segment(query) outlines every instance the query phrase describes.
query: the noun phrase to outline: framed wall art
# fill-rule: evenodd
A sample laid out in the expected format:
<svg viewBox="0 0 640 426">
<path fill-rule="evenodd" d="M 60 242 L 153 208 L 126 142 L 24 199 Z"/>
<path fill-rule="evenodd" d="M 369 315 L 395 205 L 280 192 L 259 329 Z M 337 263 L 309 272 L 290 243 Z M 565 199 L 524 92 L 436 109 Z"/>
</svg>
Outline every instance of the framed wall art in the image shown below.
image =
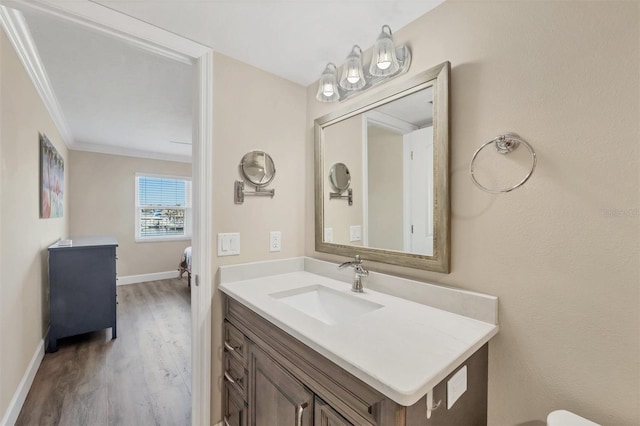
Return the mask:
<svg viewBox="0 0 640 426">
<path fill-rule="evenodd" d="M 64 160 L 53 145 L 44 134 L 39 134 L 40 146 L 40 218 L 56 218 L 63 217 L 64 197 Z"/>
</svg>

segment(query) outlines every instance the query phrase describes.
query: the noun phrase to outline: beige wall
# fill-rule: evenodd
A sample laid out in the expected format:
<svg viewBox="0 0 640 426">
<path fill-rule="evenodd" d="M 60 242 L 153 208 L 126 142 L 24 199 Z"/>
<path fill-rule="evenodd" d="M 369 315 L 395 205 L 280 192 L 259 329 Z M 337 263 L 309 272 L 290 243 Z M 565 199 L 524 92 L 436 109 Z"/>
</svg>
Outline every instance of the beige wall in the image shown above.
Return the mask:
<svg viewBox="0 0 640 426">
<path fill-rule="evenodd" d="M 363 197 L 362 164 L 362 116 L 356 116 L 327 127 L 324 131 L 324 167 L 323 174 L 325 178 L 323 184 L 325 189 L 323 194 L 325 217 L 325 228 L 331 228 L 333 235 L 333 243 L 342 244 L 362 245 L 362 241 L 350 242 L 350 226 L 363 226 Z M 353 192 L 353 204 L 349 205 L 347 199 L 330 199 L 330 192 L 334 192 L 329 180 L 330 169 L 336 163 L 343 163 L 348 167 L 351 178 L 350 188 Z M 343 191 L 343 195 L 347 195 L 347 191 Z"/>
<path fill-rule="evenodd" d="M 69 177 L 70 201 L 70 236 L 105 235 L 114 235 L 118 242 L 118 273 L 119 277 L 177 270 L 184 248 L 192 244 L 189 240 L 152 242 L 135 242 L 135 173 L 164 174 L 174 176 L 191 177 L 191 163 L 155 160 L 77 151 L 70 151 L 70 159 L 71 169 Z"/>
<path fill-rule="evenodd" d="M 365 262 L 372 270 L 389 272 L 492 294 L 500 297 L 500 333 L 490 344 L 489 387 L 489 422 L 493 425 L 512 425 L 544 420 L 548 412 L 564 407 L 606 425 L 640 425 L 639 224 L 639 26 L 639 2 L 466 2 L 450 0 L 394 34 L 397 42 L 410 42 L 414 60 L 408 77 L 447 60 L 451 61 L 451 117 L 452 270 L 446 275 Z M 516 131 L 536 148 L 539 162 L 532 179 L 519 190 L 498 196 L 481 192 L 471 182 L 468 172 L 470 158 L 479 145 L 506 131 Z M 350 102 L 328 107 L 315 102 L 315 87 L 308 87 L 307 152 L 306 254 L 316 257 L 340 261 L 344 258 L 313 252 L 313 119 Z"/>
<path fill-rule="evenodd" d="M 220 265 L 303 256 L 305 236 L 304 228 L 305 176 L 306 165 L 304 161 L 305 141 L 306 91 L 303 87 L 217 53 L 214 58 L 214 143 L 212 160 L 214 188 L 213 201 L 213 245 L 217 248 L 217 232 L 241 232 L 241 252 L 240 256 L 217 257 L 215 251 L 212 265 L 214 273 Z M 233 199 L 233 181 L 241 180 L 238 167 L 240 160 L 245 153 L 255 149 L 264 150 L 272 156 L 277 171 L 274 179 L 268 187 L 275 189 L 275 197 L 246 197 L 243 205 L 235 205 Z M 221 347 L 222 308 L 220 304 L 220 293 L 216 291 L 213 307 L 212 424 L 222 421 L 221 404 L 221 379 L 219 375 L 222 370 Z M 270 231 L 282 231 L 282 251 L 272 253 L 268 251 Z"/>
<path fill-rule="evenodd" d="M 367 130 L 368 196 L 368 217 L 369 237 L 368 246 L 393 250 L 403 251 L 404 242 L 403 221 L 404 223 L 403 209 L 403 135 L 380 127 L 369 125 Z"/>
<path fill-rule="evenodd" d="M 11 399 L 46 331 L 48 323 L 48 301 L 47 246 L 68 234 L 69 212 L 69 194 L 68 187 L 70 165 L 68 152 L 56 128 L 4 32 L 0 30 L 0 267 L 0 419 L 5 413 Z M 65 161 L 65 201 L 63 218 L 39 219 L 39 132 L 46 134 Z"/>
</svg>

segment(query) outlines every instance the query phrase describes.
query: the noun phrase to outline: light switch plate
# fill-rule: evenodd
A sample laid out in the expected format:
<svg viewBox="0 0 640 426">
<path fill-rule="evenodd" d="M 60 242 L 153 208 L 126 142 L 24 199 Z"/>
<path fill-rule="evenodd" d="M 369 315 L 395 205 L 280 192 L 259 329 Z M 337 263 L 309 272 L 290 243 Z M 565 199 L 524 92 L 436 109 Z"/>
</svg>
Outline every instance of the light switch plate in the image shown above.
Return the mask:
<svg viewBox="0 0 640 426">
<path fill-rule="evenodd" d="M 361 226 L 359 225 L 353 225 L 355 226 L 350 226 L 350 241 L 352 242 L 357 241 L 361 241 Z"/>
<path fill-rule="evenodd" d="M 218 233 L 218 257 L 224 256 L 239 255 L 240 253 L 240 233 Z"/>
<path fill-rule="evenodd" d="M 447 409 L 451 409 L 455 402 L 466 392 L 467 388 L 467 366 L 465 365 L 457 372 L 451 377 L 447 383 Z"/>
<path fill-rule="evenodd" d="M 333 241 L 333 229 L 329 227 L 325 228 L 324 229 L 324 242 L 328 243 L 332 243 Z"/>
<path fill-rule="evenodd" d="M 281 251 L 282 236 L 280 231 L 271 231 L 270 234 L 269 247 L 269 251 L 272 252 L 277 252 Z"/>
</svg>

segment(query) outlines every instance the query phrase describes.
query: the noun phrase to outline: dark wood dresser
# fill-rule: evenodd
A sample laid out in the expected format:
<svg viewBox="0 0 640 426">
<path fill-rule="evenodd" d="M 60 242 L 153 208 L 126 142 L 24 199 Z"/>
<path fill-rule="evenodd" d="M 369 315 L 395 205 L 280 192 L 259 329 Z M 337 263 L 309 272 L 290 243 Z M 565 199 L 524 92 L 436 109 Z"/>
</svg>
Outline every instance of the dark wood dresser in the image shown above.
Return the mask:
<svg viewBox="0 0 640 426">
<path fill-rule="evenodd" d="M 106 236 L 71 238 L 72 246 L 64 246 L 57 242 L 49 247 L 49 287 L 50 327 L 47 340 L 47 352 L 56 352 L 58 339 L 112 327 L 112 338 L 117 338 L 116 313 L 116 248 L 118 244 L 114 237 Z"/>
</svg>

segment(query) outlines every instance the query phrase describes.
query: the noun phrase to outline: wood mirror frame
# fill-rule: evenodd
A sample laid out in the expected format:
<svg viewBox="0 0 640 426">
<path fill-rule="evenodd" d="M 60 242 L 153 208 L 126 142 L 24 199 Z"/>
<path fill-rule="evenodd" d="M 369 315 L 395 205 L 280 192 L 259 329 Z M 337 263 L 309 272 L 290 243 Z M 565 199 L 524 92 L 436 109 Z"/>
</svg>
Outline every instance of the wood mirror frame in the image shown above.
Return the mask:
<svg viewBox="0 0 640 426">
<path fill-rule="evenodd" d="M 315 251 L 351 257 L 358 255 L 367 260 L 449 274 L 450 266 L 450 212 L 449 179 L 449 91 L 450 62 L 445 62 L 397 84 L 390 84 L 350 105 L 348 109 L 339 110 L 315 119 Z M 434 235 L 432 256 L 392 250 L 324 242 L 324 201 L 323 192 L 326 191 L 325 172 L 326 167 L 323 157 L 323 130 L 329 126 L 416 92 L 431 86 L 433 90 L 433 133 L 434 147 L 433 152 L 434 180 L 433 227 Z"/>
</svg>

